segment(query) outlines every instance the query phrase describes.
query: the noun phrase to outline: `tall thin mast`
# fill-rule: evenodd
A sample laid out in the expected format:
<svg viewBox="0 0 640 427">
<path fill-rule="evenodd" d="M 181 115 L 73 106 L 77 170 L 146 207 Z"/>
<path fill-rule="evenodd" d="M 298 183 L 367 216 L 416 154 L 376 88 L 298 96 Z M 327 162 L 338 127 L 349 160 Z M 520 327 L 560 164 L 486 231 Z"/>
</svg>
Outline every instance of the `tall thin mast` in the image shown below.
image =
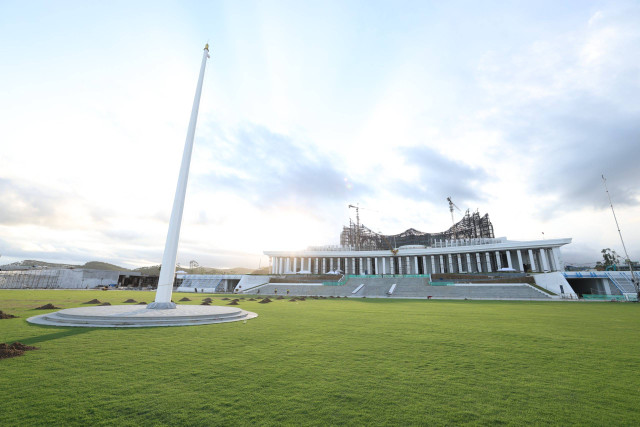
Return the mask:
<svg viewBox="0 0 640 427">
<path fill-rule="evenodd" d="M 628 264 L 631 275 L 631 279 L 636 291 L 638 301 L 640 302 L 640 287 L 638 281 L 635 276 L 633 271 L 632 264 L 627 251 L 616 216 L 606 182 L 606 178 L 602 174 L 602 178 L 609 201 L 616 225 L 621 241 L 625 254 L 626 260 Z"/>
<path fill-rule="evenodd" d="M 205 70 L 206 62 L 209 57 L 209 45 L 205 44 L 200 71 L 184 148 L 181 166 L 169 226 L 158 284 L 155 301 L 146 307 L 150 309 L 169 309 L 177 307 L 171 301 L 175 272 L 177 251 L 186 191 L 189 171 L 201 94 Z"/>
</svg>

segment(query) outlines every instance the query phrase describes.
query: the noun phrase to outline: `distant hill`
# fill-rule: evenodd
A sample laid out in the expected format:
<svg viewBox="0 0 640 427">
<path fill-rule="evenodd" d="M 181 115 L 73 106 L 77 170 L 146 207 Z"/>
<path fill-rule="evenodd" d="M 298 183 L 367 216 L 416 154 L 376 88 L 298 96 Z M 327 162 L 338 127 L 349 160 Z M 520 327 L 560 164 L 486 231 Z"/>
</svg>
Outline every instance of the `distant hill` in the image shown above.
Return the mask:
<svg viewBox="0 0 640 427">
<path fill-rule="evenodd" d="M 52 263 L 35 260 L 24 260 L 22 261 L 13 263 L 9 266 L 28 268 L 33 267 L 60 268 L 79 268 L 114 271 L 131 271 L 138 272 L 144 275 L 158 276 L 160 272 L 160 265 L 156 265 L 137 268 L 133 270 L 105 262 L 95 261 L 88 262 L 83 265 L 75 264 Z M 189 274 L 207 274 L 230 275 L 255 274 L 269 274 L 268 267 L 257 270 L 242 267 L 228 268 L 227 269 L 206 267 L 199 266 L 192 269 L 181 266 L 178 270 L 187 272 Z"/>
<path fill-rule="evenodd" d="M 104 270 L 119 271 L 130 271 L 129 269 L 108 263 L 96 261 L 92 261 L 84 264 L 81 268 L 90 269 Z"/>
</svg>

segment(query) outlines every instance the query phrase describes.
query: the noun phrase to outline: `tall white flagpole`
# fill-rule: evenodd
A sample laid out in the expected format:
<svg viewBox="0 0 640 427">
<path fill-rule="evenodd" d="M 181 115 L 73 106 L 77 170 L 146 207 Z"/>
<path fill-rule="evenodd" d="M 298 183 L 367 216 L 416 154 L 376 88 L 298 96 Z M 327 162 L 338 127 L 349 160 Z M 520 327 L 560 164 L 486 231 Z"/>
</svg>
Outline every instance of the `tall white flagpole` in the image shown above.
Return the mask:
<svg viewBox="0 0 640 427">
<path fill-rule="evenodd" d="M 206 63 L 209 56 L 209 45 L 206 44 L 203 54 L 199 77 L 192 109 L 177 186 L 169 226 L 158 284 L 155 301 L 147 306 L 148 309 L 171 309 L 176 308 L 176 304 L 171 302 L 171 298 L 174 281 L 177 251 L 188 177 L 197 119 Z"/>
</svg>

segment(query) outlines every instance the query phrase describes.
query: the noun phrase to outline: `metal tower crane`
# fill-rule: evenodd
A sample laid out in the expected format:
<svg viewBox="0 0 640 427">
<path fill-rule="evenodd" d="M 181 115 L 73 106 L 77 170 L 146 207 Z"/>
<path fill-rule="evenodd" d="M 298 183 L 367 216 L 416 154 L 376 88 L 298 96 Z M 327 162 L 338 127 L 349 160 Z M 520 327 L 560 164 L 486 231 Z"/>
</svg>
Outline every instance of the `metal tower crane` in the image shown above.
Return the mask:
<svg viewBox="0 0 640 427">
<path fill-rule="evenodd" d="M 454 214 L 453 216 L 454 208 L 454 207 L 459 211 L 462 213 L 461 209 L 453 202 L 450 196 L 446 198 L 449 204 L 449 208 L 451 215 L 453 225 L 455 225 Z"/>
<path fill-rule="evenodd" d="M 360 250 L 360 230 L 359 209 L 359 204 L 353 205 L 349 204 L 347 208 L 354 208 L 356 211 L 356 220 L 357 224 L 356 233 L 356 250 Z"/>
</svg>

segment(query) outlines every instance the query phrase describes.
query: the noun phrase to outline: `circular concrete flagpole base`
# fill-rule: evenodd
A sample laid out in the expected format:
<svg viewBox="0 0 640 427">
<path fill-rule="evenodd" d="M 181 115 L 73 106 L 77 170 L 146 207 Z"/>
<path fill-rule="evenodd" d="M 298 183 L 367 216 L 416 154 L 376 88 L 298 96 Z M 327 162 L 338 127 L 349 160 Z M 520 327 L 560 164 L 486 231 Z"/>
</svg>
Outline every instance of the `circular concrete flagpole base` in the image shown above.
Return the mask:
<svg viewBox="0 0 640 427">
<path fill-rule="evenodd" d="M 171 309 L 149 309 L 145 306 L 133 305 L 119 305 L 115 306 L 100 306 L 71 308 L 27 318 L 27 321 L 33 324 L 53 326 L 92 327 L 149 327 L 198 325 L 231 322 L 252 319 L 259 316 L 255 313 L 246 311 L 236 307 L 188 305 L 178 305 Z"/>
</svg>

